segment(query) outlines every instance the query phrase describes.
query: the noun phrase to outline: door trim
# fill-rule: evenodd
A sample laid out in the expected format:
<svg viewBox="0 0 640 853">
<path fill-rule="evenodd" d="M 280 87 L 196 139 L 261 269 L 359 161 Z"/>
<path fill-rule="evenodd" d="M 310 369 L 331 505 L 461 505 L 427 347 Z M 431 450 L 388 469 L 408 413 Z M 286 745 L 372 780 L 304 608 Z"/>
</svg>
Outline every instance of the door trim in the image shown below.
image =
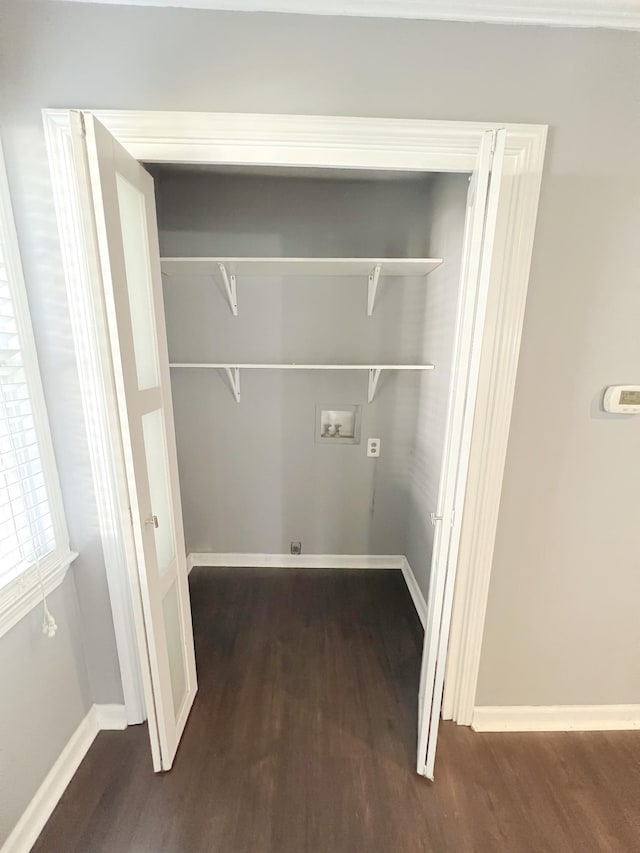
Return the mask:
<svg viewBox="0 0 640 853">
<path fill-rule="evenodd" d="M 547 126 L 538 125 L 312 116 L 105 110 L 90 110 L 136 159 L 149 162 L 241 164 L 461 172 L 473 172 L 482 136 L 487 131 L 505 127 L 507 139 L 479 380 L 445 679 L 443 717 L 468 726 L 472 721 L 484 625 L 527 290 L 547 132 Z M 121 496 L 126 493 L 124 466 L 113 431 L 114 391 L 110 378 L 108 343 L 100 314 L 102 301 L 90 271 L 94 262 L 80 236 L 77 178 L 69 153 L 70 126 L 68 110 L 43 110 L 58 223 L 90 448 L 95 488 L 100 506 L 107 509 L 102 535 L 127 712 L 142 694 L 134 626 L 140 593 L 129 582 L 130 534 Z M 113 460 L 111 465 L 99 464 L 106 458 Z"/>
</svg>

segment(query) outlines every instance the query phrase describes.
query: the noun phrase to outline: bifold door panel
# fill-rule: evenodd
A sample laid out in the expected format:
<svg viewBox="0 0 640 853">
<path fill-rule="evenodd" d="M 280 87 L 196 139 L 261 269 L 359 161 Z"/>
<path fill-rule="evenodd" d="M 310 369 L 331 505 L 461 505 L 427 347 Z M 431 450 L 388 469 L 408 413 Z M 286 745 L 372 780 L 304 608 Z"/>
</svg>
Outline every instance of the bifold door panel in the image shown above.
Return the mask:
<svg viewBox="0 0 640 853">
<path fill-rule="evenodd" d="M 91 114 L 73 113 L 73 144 L 78 172 L 86 175 L 86 190 L 82 199 L 87 238 L 96 240 L 109 331 L 127 477 L 128 495 L 137 556 L 137 573 L 144 615 L 144 636 L 138 638 L 141 650 L 149 658 L 150 684 L 145 696 L 155 771 L 170 769 L 197 689 L 196 673 L 169 373 L 153 180 Z"/>
<path fill-rule="evenodd" d="M 459 302 L 455 336 L 452 386 L 448 414 L 437 510 L 434 514 L 435 532 L 429 586 L 427 623 L 425 633 L 419 692 L 417 772 L 433 780 L 438 730 L 441 711 L 446 659 L 470 448 L 471 435 L 489 280 L 491 257 L 494 240 L 506 131 L 487 131 L 482 142 L 477 165 L 471 179 L 468 196 Z"/>
</svg>

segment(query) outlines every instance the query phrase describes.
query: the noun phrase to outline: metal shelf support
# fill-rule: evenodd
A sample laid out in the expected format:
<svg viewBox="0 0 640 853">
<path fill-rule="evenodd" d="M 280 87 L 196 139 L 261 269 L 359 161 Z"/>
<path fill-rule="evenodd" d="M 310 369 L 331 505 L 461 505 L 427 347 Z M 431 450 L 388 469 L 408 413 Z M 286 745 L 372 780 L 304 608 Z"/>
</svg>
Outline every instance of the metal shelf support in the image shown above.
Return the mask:
<svg viewBox="0 0 640 853">
<path fill-rule="evenodd" d="M 369 403 L 373 402 L 377 388 L 378 383 L 381 373 L 381 368 L 370 368 L 369 371 L 368 396 L 368 401 Z"/>
<path fill-rule="evenodd" d="M 226 267 L 224 263 L 219 263 L 218 266 L 227 294 L 233 316 L 238 316 L 237 291 L 235 274 L 228 274 Z"/>
<path fill-rule="evenodd" d="M 377 264 L 369 274 L 368 279 L 368 295 L 367 314 L 370 318 L 373 313 L 379 280 L 382 269 L 381 264 Z"/>
<path fill-rule="evenodd" d="M 229 363 L 211 362 L 203 363 L 171 362 L 170 367 L 175 369 L 222 370 L 226 372 L 236 402 L 240 402 L 240 369 L 265 370 L 283 370 L 364 371 L 368 371 L 368 402 L 373 403 L 382 371 L 429 371 L 434 369 L 434 364 L 380 364 L 376 365 L 358 364 L 318 364 L 296 363 Z"/>
<path fill-rule="evenodd" d="M 240 367 L 225 367 L 224 369 L 227 375 L 231 388 L 232 392 L 237 403 L 239 403 L 241 398 L 240 395 Z"/>
</svg>

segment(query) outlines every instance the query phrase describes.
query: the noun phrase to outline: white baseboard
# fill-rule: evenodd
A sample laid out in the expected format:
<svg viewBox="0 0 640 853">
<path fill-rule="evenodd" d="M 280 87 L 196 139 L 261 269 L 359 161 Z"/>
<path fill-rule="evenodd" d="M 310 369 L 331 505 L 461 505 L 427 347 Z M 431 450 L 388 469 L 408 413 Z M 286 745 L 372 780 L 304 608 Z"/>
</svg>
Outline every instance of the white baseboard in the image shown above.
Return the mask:
<svg viewBox="0 0 640 853">
<path fill-rule="evenodd" d="M 346 569 L 400 569 L 404 558 L 399 555 L 363 555 L 309 554 L 296 555 L 286 554 L 240 553 L 190 553 L 187 557 L 188 571 L 197 566 L 240 568 L 323 568 Z"/>
<path fill-rule="evenodd" d="M 472 728 L 478 732 L 571 731 L 586 731 L 629 730 L 640 729 L 640 705 L 580 705 L 572 706 L 481 706 L 474 709 Z"/>
<path fill-rule="evenodd" d="M 404 578 L 418 615 L 423 626 L 426 630 L 427 616 L 427 604 L 410 565 L 406 557 L 401 557 L 401 567 Z"/>
<path fill-rule="evenodd" d="M 96 717 L 98 730 L 122 730 L 128 726 L 126 709 L 125 705 L 111 704 L 97 704 L 93 706 Z"/>
<path fill-rule="evenodd" d="M 402 555 L 350 555 L 328 554 L 304 554 L 300 555 L 249 553 L 194 553 L 187 554 L 187 568 L 189 573 L 195 566 L 210 567 L 249 568 L 321 568 L 344 569 L 401 569 L 416 610 L 422 624 L 425 628 L 427 619 L 427 605 L 407 558 Z"/>
<path fill-rule="evenodd" d="M 121 729 L 127 727 L 125 705 L 94 705 L 90 709 L 73 734 L 43 781 L 1 849 L 0 853 L 28 853 L 48 820 L 89 749 L 98 733 L 102 729 Z"/>
<path fill-rule="evenodd" d="M 27 853 L 32 847 L 94 740 L 99 730 L 93 706 L 73 734 L 27 807 L 2 848 L 1 853 Z"/>
</svg>

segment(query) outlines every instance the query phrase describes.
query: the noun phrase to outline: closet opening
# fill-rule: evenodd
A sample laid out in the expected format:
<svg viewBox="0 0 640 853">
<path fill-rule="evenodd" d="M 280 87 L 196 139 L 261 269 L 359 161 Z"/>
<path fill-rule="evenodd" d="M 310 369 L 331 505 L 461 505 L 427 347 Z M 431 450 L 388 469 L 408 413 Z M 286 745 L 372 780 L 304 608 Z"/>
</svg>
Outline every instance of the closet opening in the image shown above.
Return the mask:
<svg viewBox="0 0 640 853">
<path fill-rule="evenodd" d="M 154 179 L 166 325 L 185 538 L 191 573 L 190 588 L 200 694 L 192 715 L 202 701 L 215 704 L 222 729 L 232 720 L 246 720 L 246 733 L 276 731 L 284 718 L 293 739 L 305 730 L 295 713 L 317 720 L 316 736 L 328 751 L 349 733 L 369 731 L 369 749 L 389 749 L 410 767 L 416 751 L 420 663 L 441 486 L 460 299 L 470 174 L 145 164 Z M 338 717 L 343 727 L 326 734 L 325 727 Z M 306 749 L 304 738 L 290 748 Z"/>
<path fill-rule="evenodd" d="M 300 683 L 312 690 L 299 709 L 319 713 L 310 696 L 334 682 L 338 704 L 326 711 L 325 721 L 342 719 L 353 687 L 386 687 L 397 711 L 413 704 L 418 656 L 389 657 L 422 641 L 417 705 L 410 723 L 418 773 L 432 780 L 446 664 L 454 669 L 458 723 L 473 705 L 475 652 L 467 646 L 479 637 L 499 502 L 500 460 L 506 445 L 546 131 L 534 126 L 320 117 L 46 110 L 45 123 L 89 440 L 128 722 L 147 720 L 154 771 L 171 769 L 198 690 L 188 575 L 192 566 L 193 614 L 200 628 L 199 664 L 218 700 L 216 673 L 225 670 L 244 700 L 268 672 L 300 674 L 278 690 L 296 697 Z M 265 714 L 240 719 L 247 702 L 209 733 L 212 748 L 237 731 L 280 717 L 264 693 Z M 333 640 L 351 640 L 351 659 L 317 627 L 333 601 Z M 200 716 L 189 729 L 183 751 L 198 751 L 207 720 Z M 257 637 L 250 658 L 216 659 L 215 653 L 232 652 L 245 637 Z M 454 584 L 459 563 L 463 588 L 453 609 Z M 371 707 L 363 692 L 350 709 Z M 338 596 L 323 592 L 321 581 L 340 589 Z M 453 651 L 447 650 L 454 611 Z"/>
</svg>

